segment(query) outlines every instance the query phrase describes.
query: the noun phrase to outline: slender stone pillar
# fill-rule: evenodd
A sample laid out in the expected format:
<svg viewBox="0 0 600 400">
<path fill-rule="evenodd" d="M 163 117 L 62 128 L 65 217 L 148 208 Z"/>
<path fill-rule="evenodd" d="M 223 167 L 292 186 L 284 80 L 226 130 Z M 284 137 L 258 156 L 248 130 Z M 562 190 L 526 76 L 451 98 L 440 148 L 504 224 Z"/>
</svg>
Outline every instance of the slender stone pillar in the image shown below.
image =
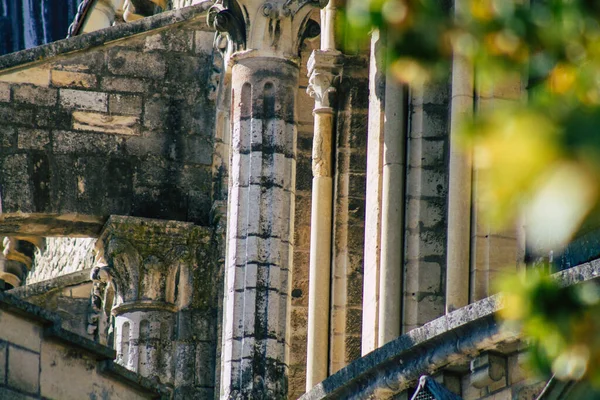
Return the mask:
<svg viewBox="0 0 600 400">
<path fill-rule="evenodd" d="M 308 91 L 311 97 L 315 98 L 312 167 L 313 176 L 312 191 L 309 290 L 309 302 L 307 352 L 307 368 L 306 387 L 307 391 L 328 376 L 328 354 L 330 290 L 332 217 L 333 210 L 332 147 L 334 128 L 336 86 L 341 72 L 341 53 L 334 50 L 314 51 L 308 63 L 308 68 L 310 77 Z"/>
<path fill-rule="evenodd" d="M 469 286 L 471 239 L 472 175 L 472 155 L 461 148 L 455 143 L 458 126 L 461 120 L 472 117 L 473 109 L 473 66 L 462 56 L 455 54 L 453 59 L 452 72 L 451 114 L 449 176 L 448 205 L 447 264 L 446 287 L 446 312 L 450 312 L 469 304 Z M 466 6 L 466 2 L 462 0 L 455 0 L 455 9 L 458 14 Z"/>
<path fill-rule="evenodd" d="M 312 6 L 320 6 L 319 1 L 304 0 L 284 1 L 241 0 L 227 9 L 219 1 L 209 13 L 209 20 L 217 30 L 227 34 L 230 40 L 229 52 L 232 86 L 232 143 L 228 210 L 227 255 L 223 333 L 221 398 L 283 399 L 287 397 L 287 381 L 289 346 L 290 275 L 292 266 L 295 188 L 296 125 L 295 101 L 298 84 L 298 48 L 311 24 L 309 16 Z"/>
</svg>

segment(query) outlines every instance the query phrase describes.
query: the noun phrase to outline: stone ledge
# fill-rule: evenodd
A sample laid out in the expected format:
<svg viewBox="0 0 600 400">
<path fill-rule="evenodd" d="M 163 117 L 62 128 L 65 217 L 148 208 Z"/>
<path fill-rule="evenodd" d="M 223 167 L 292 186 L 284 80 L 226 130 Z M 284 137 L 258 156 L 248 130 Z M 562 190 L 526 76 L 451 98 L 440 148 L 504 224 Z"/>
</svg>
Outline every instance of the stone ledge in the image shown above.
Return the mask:
<svg viewBox="0 0 600 400">
<path fill-rule="evenodd" d="M 143 377 L 136 373 L 132 372 L 110 360 L 99 362 L 98 368 L 101 373 L 111 376 L 120 381 L 127 384 L 134 384 L 150 392 L 156 392 L 159 394 L 156 398 L 167 400 L 167 399 L 171 399 L 171 388 L 165 385 L 160 384 L 153 380 Z"/>
<path fill-rule="evenodd" d="M 97 361 L 109 360 L 113 361 L 116 357 L 116 351 L 91 340 L 64 329 L 58 324 L 53 325 L 44 328 L 44 337 L 65 343 L 83 350 L 91 354 Z"/>
<path fill-rule="evenodd" d="M 121 24 L 86 34 L 79 35 L 40 46 L 5 55 L 0 57 L 0 71 L 5 72 L 10 69 L 21 67 L 27 64 L 43 62 L 50 58 L 67 53 L 84 50 L 94 47 L 103 45 L 116 40 L 179 23 L 200 19 L 204 16 L 208 9 L 214 4 L 211 0 L 203 3 L 193 6 L 166 12 L 150 17 L 144 18 L 134 22 Z"/>
<path fill-rule="evenodd" d="M 475 354 L 505 343 L 516 342 L 521 338 L 519 332 L 501 329 L 495 319 L 494 314 L 504 306 L 501 294 L 492 296 L 462 308 L 430 322 L 399 337 L 393 341 L 355 361 L 317 385 L 299 399 L 304 400 L 329 399 L 349 399 L 391 397 L 415 384 L 422 374 L 432 374 L 449 365 L 456 365 L 466 362 Z M 572 285 L 597 279 L 600 275 L 600 258 L 555 274 L 556 279 L 563 285 Z"/>
<path fill-rule="evenodd" d="M 11 289 L 7 292 L 19 298 L 27 298 L 47 294 L 52 291 L 57 290 L 62 290 L 68 287 L 78 285 L 87 282 L 91 282 L 90 275 L 91 269 L 83 270 L 60 276 L 43 281 Z"/>
</svg>

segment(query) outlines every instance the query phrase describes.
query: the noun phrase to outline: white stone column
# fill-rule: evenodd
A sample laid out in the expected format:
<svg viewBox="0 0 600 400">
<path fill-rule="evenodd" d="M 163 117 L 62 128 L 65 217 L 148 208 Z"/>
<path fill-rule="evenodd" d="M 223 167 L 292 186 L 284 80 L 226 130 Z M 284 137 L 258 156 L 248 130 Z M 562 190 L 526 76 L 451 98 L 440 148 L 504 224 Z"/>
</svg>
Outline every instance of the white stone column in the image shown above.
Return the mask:
<svg viewBox="0 0 600 400">
<path fill-rule="evenodd" d="M 296 166 L 296 124 L 295 103 L 298 84 L 298 50 L 305 33 L 312 7 L 325 5 L 313 0 L 241 0 L 238 7 L 225 8 L 221 0 L 209 11 L 209 22 L 230 39 L 226 57 L 231 65 L 232 99 L 232 142 L 227 225 L 227 258 L 226 262 L 221 381 L 221 398 L 286 399 L 289 350 L 290 275 L 292 268 Z"/>
<path fill-rule="evenodd" d="M 234 398 L 239 395 L 245 398 L 284 398 L 287 389 L 288 327 L 290 298 L 289 277 L 292 268 L 295 177 L 296 129 L 294 105 L 297 87 L 298 66 L 283 59 L 242 58 L 237 60 L 232 70 L 233 102 L 232 158 L 230 171 L 231 181 L 228 211 L 228 251 L 226 271 L 226 294 L 223 353 L 222 398 Z"/>
<path fill-rule="evenodd" d="M 403 276 L 402 272 L 403 266 L 406 157 L 405 151 L 406 133 L 406 101 L 403 88 L 386 69 L 385 51 L 385 40 L 381 38 L 379 31 L 373 31 L 371 40 L 369 133 L 367 164 L 367 188 L 365 234 L 365 274 L 363 286 L 363 327 L 362 354 L 366 354 L 394 339 L 401 334 Z"/>
<path fill-rule="evenodd" d="M 335 94 L 341 71 L 341 53 L 333 49 L 323 51 L 314 51 L 308 63 L 309 79 L 308 93 L 315 99 L 312 165 L 313 179 L 312 183 L 309 288 L 309 302 L 307 348 L 307 363 L 306 386 L 307 391 L 328 376 L 329 332 L 329 317 L 330 295 L 332 217 L 333 209 L 332 148 L 335 114 Z"/>
<path fill-rule="evenodd" d="M 451 114 L 449 175 L 448 198 L 447 270 L 446 281 L 446 313 L 465 306 L 469 304 L 469 287 L 471 240 L 471 209 L 472 187 L 472 158 L 470 153 L 459 147 L 456 142 L 458 123 L 463 119 L 472 117 L 473 109 L 473 66 L 462 56 L 455 54 L 453 59 L 452 70 Z M 460 12 L 461 8 L 466 6 L 464 0 L 455 0 L 455 11 Z"/>
</svg>

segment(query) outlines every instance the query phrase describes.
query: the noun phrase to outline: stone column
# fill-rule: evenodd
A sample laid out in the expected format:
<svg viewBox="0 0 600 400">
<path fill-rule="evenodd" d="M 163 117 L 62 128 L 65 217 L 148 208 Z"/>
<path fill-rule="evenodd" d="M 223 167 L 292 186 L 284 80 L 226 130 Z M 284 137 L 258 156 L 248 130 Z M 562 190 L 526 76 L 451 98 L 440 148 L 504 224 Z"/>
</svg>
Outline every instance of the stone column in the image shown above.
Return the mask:
<svg viewBox="0 0 600 400">
<path fill-rule="evenodd" d="M 334 134 L 335 98 L 336 87 L 341 71 L 341 53 L 334 50 L 314 51 L 308 63 L 309 79 L 308 93 L 315 99 L 312 168 L 313 174 L 312 193 L 309 288 L 309 302 L 307 352 L 307 368 L 306 387 L 307 391 L 326 378 L 328 374 L 330 285 L 331 263 L 332 207 L 333 190 L 332 167 L 332 143 Z"/>
<path fill-rule="evenodd" d="M 471 118 L 473 111 L 473 94 L 474 90 L 473 75 L 473 66 L 463 57 L 456 54 L 453 59 L 452 72 L 451 114 L 449 176 L 448 203 L 447 265 L 446 286 L 446 312 L 450 312 L 467 305 L 469 301 L 469 282 L 471 251 L 471 233 L 472 161 L 471 154 L 458 147 L 455 142 L 459 121 L 465 118 Z M 462 0 L 455 0 L 455 11 L 459 13 L 466 3 Z"/>
<path fill-rule="evenodd" d="M 287 377 L 289 346 L 290 275 L 292 266 L 294 214 L 296 131 L 295 98 L 298 85 L 298 50 L 309 22 L 310 6 L 318 6 L 320 2 L 307 0 L 283 1 L 242 0 L 226 10 L 221 3 L 216 4 L 208 15 L 217 30 L 228 35 L 232 85 L 232 144 L 228 209 L 227 250 L 222 359 L 221 398 L 283 399 L 287 397 Z"/>
<path fill-rule="evenodd" d="M 117 362 L 125 367 L 146 377 L 157 378 L 163 383 L 173 384 L 177 388 L 187 383 L 178 381 L 175 364 L 181 364 L 186 355 L 180 353 L 177 347 L 179 337 L 175 331 L 177 312 L 188 307 L 192 301 L 194 284 L 187 279 L 197 267 L 199 261 L 196 252 L 207 237 L 205 229 L 189 223 L 130 217 L 111 216 L 105 226 L 97 243 L 97 265 L 92 272 L 94 283 L 110 285 L 114 291 L 112 314 L 114 318 L 114 347 L 117 353 Z M 197 364 L 196 368 L 210 368 L 212 363 L 206 366 Z M 179 325 L 185 323 L 180 316 Z M 197 332 L 198 336 L 206 332 Z"/>
<path fill-rule="evenodd" d="M 15 287 L 21 286 L 25 281 L 32 266 L 34 250 L 34 247 L 42 247 L 45 243 L 43 238 L 28 237 L 26 238 L 20 237 L 4 237 L 2 245 L 4 249 L 0 255 L 0 281 L 4 281 L 5 290 Z"/>
</svg>

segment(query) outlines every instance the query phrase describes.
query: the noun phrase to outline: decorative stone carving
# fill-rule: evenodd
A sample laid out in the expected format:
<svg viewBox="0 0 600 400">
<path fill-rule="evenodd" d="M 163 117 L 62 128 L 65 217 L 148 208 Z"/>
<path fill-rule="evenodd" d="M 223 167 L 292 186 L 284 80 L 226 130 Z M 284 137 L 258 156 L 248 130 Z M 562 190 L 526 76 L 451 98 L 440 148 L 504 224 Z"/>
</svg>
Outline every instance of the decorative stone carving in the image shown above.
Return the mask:
<svg viewBox="0 0 600 400">
<path fill-rule="evenodd" d="M 335 102 L 337 87 L 341 81 L 342 65 L 342 54 L 337 51 L 328 51 L 314 50 L 308 62 L 308 67 L 309 85 L 306 92 L 315 100 L 315 113 L 326 111 L 331 111 L 332 104 Z"/>
<path fill-rule="evenodd" d="M 112 315 L 114 327 L 114 346 L 117 353 L 117 362 L 129 369 L 147 377 L 153 377 L 164 383 L 177 383 L 175 365 L 177 359 L 175 325 L 176 313 L 189 307 L 193 301 L 195 284 L 190 277 L 197 268 L 197 251 L 205 246 L 210 238 L 205 229 L 190 223 L 154 220 L 142 218 L 111 216 L 106 224 L 97 243 L 96 266 L 90 275 L 94 284 L 92 295 L 92 309 L 95 314 L 89 318 L 91 332 L 97 331 L 100 338 L 106 334 L 109 341 L 111 334 L 101 329 L 109 310 Z"/>
<path fill-rule="evenodd" d="M 12 287 L 16 287 L 21 286 L 27 277 L 27 275 L 31 268 L 34 250 L 34 246 L 40 247 L 44 247 L 44 240 L 31 237 L 5 237 L 3 240 L 3 250 L 0 256 L 0 279 Z"/>
<path fill-rule="evenodd" d="M 315 126 L 313 142 L 312 167 L 314 177 L 330 177 L 332 172 L 332 140 L 333 118 L 334 108 L 332 107 L 335 103 L 337 88 L 341 80 L 342 66 L 341 53 L 334 51 L 323 51 L 315 50 L 311 55 L 308 64 L 309 85 L 306 92 L 315 100 L 314 114 L 323 116 L 315 119 Z M 330 115 L 325 118 L 324 114 Z"/>
<path fill-rule="evenodd" d="M 242 1 L 228 0 L 218 0 L 209 12 L 208 21 L 217 31 L 227 35 L 232 44 L 229 55 L 242 51 L 250 51 L 262 56 L 271 56 L 292 59 L 296 59 L 303 39 L 319 35 L 314 21 L 310 22 L 310 12 L 315 8 L 323 8 L 329 0 L 274 0 L 265 2 L 264 0 L 248 0 Z"/>
</svg>

